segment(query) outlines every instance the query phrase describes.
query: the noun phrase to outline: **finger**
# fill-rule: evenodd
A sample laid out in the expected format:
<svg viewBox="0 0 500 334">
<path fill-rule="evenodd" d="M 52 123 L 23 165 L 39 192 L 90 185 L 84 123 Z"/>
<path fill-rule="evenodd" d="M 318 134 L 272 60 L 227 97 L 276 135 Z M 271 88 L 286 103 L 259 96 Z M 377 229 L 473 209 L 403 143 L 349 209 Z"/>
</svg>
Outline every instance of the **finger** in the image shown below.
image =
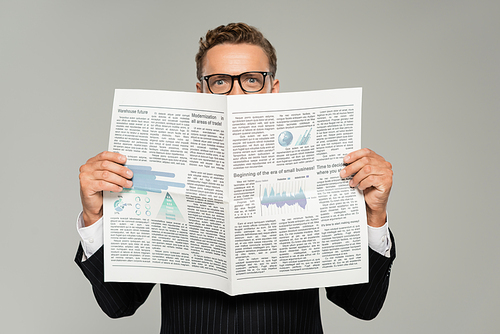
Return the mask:
<svg viewBox="0 0 500 334">
<path fill-rule="evenodd" d="M 122 172 L 123 176 L 108 169 L 102 170 L 97 170 L 93 169 L 88 172 L 84 172 L 80 173 L 80 182 L 82 190 L 85 194 L 91 194 L 105 190 L 115 191 L 119 188 L 112 186 L 114 190 L 110 189 L 111 185 L 114 185 L 120 187 L 119 191 L 123 190 L 120 188 L 131 188 L 133 184 L 129 179 L 132 175 L 132 172 L 125 167 L 108 162 L 109 164 L 113 164 L 110 169 L 118 168 L 116 169 L 126 169 L 129 171 Z"/>
<path fill-rule="evenodd" d="M 88 162 L 80 167 L 80 177 L 86 177 L 99 178 L 93 174 L 97 171 L 108 171 L 115 174 L 119 175 L 124 178 L 131 179 L 134 173 L 128 168 L 118 163 L 112 161 L 106 160 L 97 160 L 93 162 Z"/>
<path fill-rule="evenodd" d="M 384 192 L 391 189 L 392 183 L 392 170 L 386 168 L 382 168 L 374 166 L 365 166 L 350 180 L 349 184 L 352 188 L 357 186 L 360 190 L 364 190 L 370 187 L 374 187 Z"/>
<path fill-rule="evenodd" d="M 364 157 L 373 156 L 379 156 L 375 152 L 367 148 L 362 148 L 364 149 L 357 150 L 350 153 L 344 157 L 344 163 L 351 163 Z"/>
<path fill-rule="evenodd" d="M 98 181 L 103 181 L 107 184 L 113 184 L 119 186 L 123 188 L 131 188 L 133 184 L 133 182 L 127 178 L 121 176 L 117 174 L 107 171 L 97 171 L 94 173 L 95 179 L 93 180 Z M 106 189 L 101 189 L 104 190 Z"/>
<path fill-rule="evenodd" d="M 382 157 L 378 156 L 372 157 L 367 157 L 365 156 L 351 163 L 341 170 L 340 175 L 342 178 L 348 177 L 357 173 L 366 166 L 371 166 L 383 168 L 389 168 L 391 167 L 389 163 L 385 161 Z"/>
<path fill-rule="evenodd" d="M 96 179 L 98 180 L 93 180 L 89 181 L 88 186 L 84 188 L 85 187 L 82 187 L 82 191 L 85 195 L 85 190 L 83 189 L 88 189 L 89 191 L 89 195 L 92 195 L 99 192 L 104 191 L 120 192 L 122 191 L 124 187 L 119 184 L 118 184 L 101 179 Z M 130 182 L 132 181 L 127 181 Z"/>
<path fill-rule="evenodd" d="M 131 179 L 133 175 L 133 171 L 128 168 L 122 165 L 108 160 L 103 160 L 105 161 L 99 161 L 94 164 L 93 169 L 94 171 L 111 172 L 109 173 L 115 174 L 127 179 Z"/>
<path fill-rule="evenodd" d="M 126 160 L 127 160 L 126 156 L 116 152 L 104 151 L 91 158 L 86 162 L 89 163 L 94 163 L 98 161 L 105 161 L 105 160 L 114 162 L 120 164 L 125 164 Z"/>
<path fill-rule="evenodd" d="M 109 191 L 120 191 L 124 188 L 128 188 L 132 187 L 132 182 L 128 179 L 131 179 L 133 175 L 132 171 L 123 165 L 107 160 L 100 160 L 94 159 L 94 162 L 88 162 L 80 168 L 80 184 L 82 193 L 86 196 L 92 196 L 96 193 L 104 190 Z M 106 158 L 106 154 L 102 154 L 101 157 Z"/>
<path fill-rule="evenodd" d="M 366 177 L 360 181 L 357 185 L 357 186 L 359 190 L 363 191 L 370 188 L 374 188 L 380 191 L 381 192 L 385 192 L 380 188 L 384 189 L 383 183 L 383 179 L 384 179 L 382 175 L 373 175 L 373 174 Z"/>
</svg>

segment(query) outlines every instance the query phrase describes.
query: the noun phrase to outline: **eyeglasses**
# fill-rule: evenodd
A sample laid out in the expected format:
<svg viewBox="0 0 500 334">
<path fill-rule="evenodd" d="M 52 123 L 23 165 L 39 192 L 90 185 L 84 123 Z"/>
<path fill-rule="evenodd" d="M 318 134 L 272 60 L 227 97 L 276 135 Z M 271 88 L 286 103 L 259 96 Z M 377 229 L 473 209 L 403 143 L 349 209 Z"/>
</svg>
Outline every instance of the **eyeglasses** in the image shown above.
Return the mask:
<svg viewBox="0 0 500 334">
<path fill-rule="evenodd" d="M 265 85 L 266 76 L 270 76 L 274 75 L 270 72 L 250 71 L 252 72 L 245 72 L 238 75 L 220 74 L 214 74 L 202 77 L 202 79 L 206 81 L 209 89 L 212 94 L 228 94 L 232 89 L 234 84 L 234 80 L 237 79 L 240 86 L 242 90 L 246 93 L 256 93 L 262 90 Z"/>
</svg>

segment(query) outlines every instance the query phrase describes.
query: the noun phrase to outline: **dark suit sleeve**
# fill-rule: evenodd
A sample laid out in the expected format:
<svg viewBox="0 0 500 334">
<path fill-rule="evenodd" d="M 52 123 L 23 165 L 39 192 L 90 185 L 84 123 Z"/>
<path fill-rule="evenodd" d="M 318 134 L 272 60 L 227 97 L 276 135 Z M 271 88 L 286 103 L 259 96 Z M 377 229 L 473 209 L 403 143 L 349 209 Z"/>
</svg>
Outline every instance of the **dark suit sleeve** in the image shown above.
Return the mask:
<svg viewBox="0 0 500 334">
<path fill-rule="evenodd" d="M 343 286 L 326 288 L 328 299 L 341 307 L 350 314 L 358 318 L 366 320 L 370 320 L 376 317 L 381 309 L 385 300 L 388 291 L 390 274 L 392 264 L 396 256 L 395 242 L 391 231 L 390 233 L 392 244 L 391 253 L 389 258 L 369 249 L 369 282 L 367 283 Z"/>
<path fill-rule="evenodd" d="M 83 249 L 80 244 L 76 256 L 75 261 L 90 282 L 96 299 L 102 310 L 111 318 L 117 318 L 132 315 L 146 300 L 155 284 L 147 283 L 132 283 L 104 282 L 104 274 L 103 245 L 98 251 L 85 261 L 82 262 Z"/>
</svg>

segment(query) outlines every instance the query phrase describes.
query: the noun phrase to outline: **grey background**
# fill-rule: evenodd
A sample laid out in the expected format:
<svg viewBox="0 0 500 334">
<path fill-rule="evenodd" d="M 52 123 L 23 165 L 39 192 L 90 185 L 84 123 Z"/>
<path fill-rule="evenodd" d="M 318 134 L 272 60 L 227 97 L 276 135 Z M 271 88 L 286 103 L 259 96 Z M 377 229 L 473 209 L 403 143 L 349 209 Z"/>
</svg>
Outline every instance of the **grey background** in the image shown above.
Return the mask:
<svg viewBox="0 0 500 334">
<path fill-rule="evenodd" d="M 259 27 L 278 50 L 278 74 L 283 92 L 362 86 L 364 90 L 363 109 L 363 145 L 372 148 L 394 164 L 395 176 L 389 211 L 390 225 L 396 237 L 398 257 L 394 265 L 389 295 L 380 316 L 369 323 L 352 318 L 336 306 L 322 301 L 324 332 L 423 333 L 489 333 L 499 329 L 497 314 L 500 308 L 498 203 L 500 52 L 499 1 L 349 1 L 20 1 L 0 0 L 0 73 L 2 221 L 1 238 L 0 333 L 159 333 L 160 311 L 157 287 L 143 307 L 132 318 L 109 320 L 95 304 L 89 284 L 72 260 L 79 240 L 74 224 L 79 210 L 78 169 L 88 158 L 106 149 L 114 88 L 134 88 L 194 91 L 196 41 L 209 29 L 221 24 L 242 21 Z"/>
</svg>

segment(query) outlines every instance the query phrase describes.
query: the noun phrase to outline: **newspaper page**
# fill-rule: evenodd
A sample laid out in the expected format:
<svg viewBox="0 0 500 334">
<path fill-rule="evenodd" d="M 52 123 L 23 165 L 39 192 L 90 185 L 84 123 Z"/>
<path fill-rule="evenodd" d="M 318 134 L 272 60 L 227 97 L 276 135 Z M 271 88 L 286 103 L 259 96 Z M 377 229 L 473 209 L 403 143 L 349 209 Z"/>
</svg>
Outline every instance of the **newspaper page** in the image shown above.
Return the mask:
<svg viewBox="0 0 500 334">
<path fill-rule="evenodd" d="M 127 155 L 127 166 L 134 172 L 133 187 L 118 193 L 105 192 L 104 209 L 105 251 L 105 280 L 113 281 L 166 283 L 216 289 L 232 295 L 247 293 L 342 285 L 366 282 L 368 278 L 367 238 L 365 206 L 361 192 L 348 186 L 348 180 L 339 178 L 343 155 L 360 148 L 361 118 L 361 88 L 309 92 L 231 96 L 159 91 L 119 90 L 115 91 L 109 149 Z"/>
</svg>

